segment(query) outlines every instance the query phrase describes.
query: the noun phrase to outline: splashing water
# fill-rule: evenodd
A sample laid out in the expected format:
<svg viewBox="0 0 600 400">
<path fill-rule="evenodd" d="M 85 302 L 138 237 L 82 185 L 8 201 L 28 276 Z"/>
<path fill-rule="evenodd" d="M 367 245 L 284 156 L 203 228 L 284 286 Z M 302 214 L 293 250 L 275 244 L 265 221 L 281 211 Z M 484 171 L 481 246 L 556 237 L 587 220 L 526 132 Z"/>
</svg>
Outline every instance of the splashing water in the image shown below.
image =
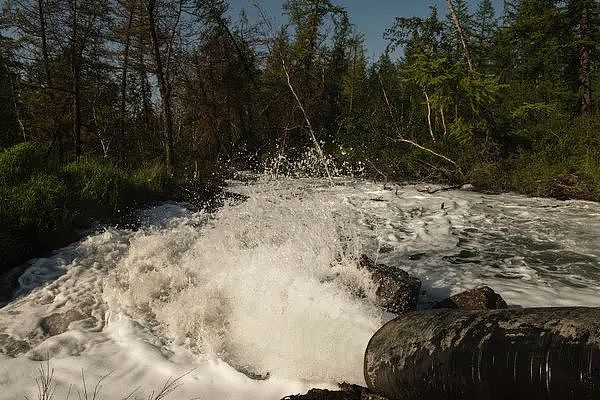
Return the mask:
<svg viewBox="0 0 600 400">
<path fill-rule="evenodd" d="M 89 383 L 112 371 L 103 388 L 106 397 L 127 394 L 137 387 L 140 399 L 169 377 L 185 374 L 177 398 L 232 399 L 275 399 L 316 386 L 329 387 L 342 380 L 362 384 L 362 356 L 369 338 L 391 316 L 376 308 L 371 278 L 355 264 L 362 252 L 417 275 L 424 283 L 420 306 L 483 283 L 499 291 L 512 306 L 600 305 L 600 250 L 593 241 L 600 231 L 600 204 L 533 199 L 513 195 L 489 196 L 463 191 L 422 194 L 410 185 L 383 191 L 380 184 L 341 179 L 333 189 L 320 179 L 284 179 L 276 182 L 261 178 L 251 183 L 232 182 L 230 190 L 248 196 L 245 202 L 227 204 L 212 215 L 190 212 L 180 205 L 167 203 L 141 213 L 142 227 L 136 231 L 108 228 L 46 258 L 33 260 L 21 279 L 20 297 L 0 310 L 0 398 L 13 399 L 35 392 L 34 372 L 37 361 L 51 357 L 60 396 L 70 383 L 77 387 L 82 368 Z M 72 324 L 66 316 L 78 313 Z"/>
</svg>

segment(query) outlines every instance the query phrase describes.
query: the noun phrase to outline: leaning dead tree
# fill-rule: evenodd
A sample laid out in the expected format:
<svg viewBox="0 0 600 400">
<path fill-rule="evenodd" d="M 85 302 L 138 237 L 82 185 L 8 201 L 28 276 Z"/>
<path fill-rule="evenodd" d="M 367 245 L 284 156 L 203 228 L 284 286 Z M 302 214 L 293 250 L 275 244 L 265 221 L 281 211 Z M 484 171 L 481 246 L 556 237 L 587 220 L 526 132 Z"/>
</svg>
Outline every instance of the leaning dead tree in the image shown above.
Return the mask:
<svg viewBox="0 0 600 400">
<path fill-rule="evenodd" d="M 458 37 L 461 43 L 464 53 L 465 58 L 468 64 L 469 69 L 472 73 L 474 70 L 474 66 L 466 40 L 466 39 L 453 5 L 452 0 L 447 0 L 448 7 L 457 32 Z"/>
<path fill-rule="evenodd" d="M 463 175 L 463 173 L 459 166 L 456 162 L 449 158 L 412 140 L 405 138 L 400 129 L 396 125 L 396 130 L 399 137 L 395 140 L 400 142 L 409 144 L 433 155 L 446 161 L 454 166 L 461 175 Z M 395 120 L 395 116 L 388 97 L 387 92 L 383 83 L 383 82 L 380 76 L 379 80 L 383 96 L 389 113 L 393 122 Z M 432 136 L 433 138 L 433 133 L 434 132 L 430 131 Z"/>
<path fill-rule="evenodd" d="M 325 155 L 318 141 L 309 117 L 305 108 L 292 83 L 291 76 L 285 60 L 284 56 L 281 56 L 281 65 L 286 78 L 286 83 L 296 102 L 302 114 L 309 132 L 311 140 L 319 157 L 321 163 L 326 173 L 330 185 L 333 186 L 333 181 Z M 264 23 L 270 33 L 271 39 L 275 37 L 274 31 L 272 25 L 265 15 L 261 7 L 256 4 L 255 5 Z"/>
</svg>

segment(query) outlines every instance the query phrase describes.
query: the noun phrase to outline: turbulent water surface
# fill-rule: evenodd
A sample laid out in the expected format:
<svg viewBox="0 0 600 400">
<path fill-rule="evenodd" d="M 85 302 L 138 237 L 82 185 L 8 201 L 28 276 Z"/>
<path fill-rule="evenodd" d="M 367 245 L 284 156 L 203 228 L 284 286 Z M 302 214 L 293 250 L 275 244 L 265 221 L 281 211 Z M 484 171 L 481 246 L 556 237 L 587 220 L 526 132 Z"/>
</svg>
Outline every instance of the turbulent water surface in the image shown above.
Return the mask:
<svg viewBox="0 0 600 400">
<path fill-rule="evenodd" d="M 463 290 L 486 284 L 497 290 L 512 307 L 581 305 L 600 306 L 600 249 L 596 241 L 600 232 L 600 204 L 534 199 L 513 195 L 489 196 L 463 190 L 424 194 L 412 185 L 384 189 L 381 184 L 341 179 L 333 189 L 320 180 L 303 179 L 271 181 L 260 179 L 251 183 L 232 182 L 229 190 L 249 197 L 246 201 L 227 204 L 213 214 L 193 213 L 176 204 L 166 204 L 141 212 L 141 228 L 135 231 L 110 227 L 48 257 L 33 260 L 21 279 L 20 296 L 0 310 L 0 399 L 13 399 L 36 395 L 35 370 L 48 357 L 57 383 L 57 398 L 62 400 L 71 384 L 71 391 L 82 390 L 82 370 L 89 387 L 108 374 L 101 384 L 105 398 L 119 398 L 133 391 L 142 399 L 170 378 L 184 375 L 175 398 L 226 399 L 275 399 L 316 386 L 327 387 L 342 381 L 362 384 L 362 356 L 369 338 L 391 316 L 376 308 L 370 276 L 355 267 L 357 258 L 363 253 L 416 275 L 424 282 L 420 307 Z"/>
</svg>

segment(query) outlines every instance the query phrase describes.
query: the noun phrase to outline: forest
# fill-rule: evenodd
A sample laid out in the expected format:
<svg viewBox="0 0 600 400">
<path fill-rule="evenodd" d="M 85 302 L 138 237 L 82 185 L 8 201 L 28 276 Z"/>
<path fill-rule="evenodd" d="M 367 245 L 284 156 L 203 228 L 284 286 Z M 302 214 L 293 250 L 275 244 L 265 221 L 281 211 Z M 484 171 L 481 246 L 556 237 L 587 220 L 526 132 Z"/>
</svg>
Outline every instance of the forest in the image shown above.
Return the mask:
<svg viewBox="0 0 600 400">
<path fill-rule="evenodd" d="M 600 92 L 600 3 L 596 0 L 507 0 L 499 14 L 490 0 L 448 0 L 448 11 L 431 8 L 428 17 L 397 16 L 393 25 L 381 29 L 389 47 L 375 59 L 368 58 L 363 35 L 356 29 L 341 0 L 288 0 L 282 10 L 256 9 L 261 18 L 251 23 L 244 13 L 232 15 L 226 0 L 4 0 L 0 24 L 0 270 L 73 239 L 77 229 L 99 220 L 111 220 L 152 199 L 194 196 L 239 170 L 270 171 L 279 174 L 297 173 L 301 161 L 311 157 L 319 161 L 315 173 L 325 175 L 350 172 L 382 181 L 469 183 L 484 192 L 514 191 L 535 196 L 600 200 L 600 113 L 596 94 Z M 274 25 L 272 18 L 283 12 L 285 25 Z"/>
</svg>

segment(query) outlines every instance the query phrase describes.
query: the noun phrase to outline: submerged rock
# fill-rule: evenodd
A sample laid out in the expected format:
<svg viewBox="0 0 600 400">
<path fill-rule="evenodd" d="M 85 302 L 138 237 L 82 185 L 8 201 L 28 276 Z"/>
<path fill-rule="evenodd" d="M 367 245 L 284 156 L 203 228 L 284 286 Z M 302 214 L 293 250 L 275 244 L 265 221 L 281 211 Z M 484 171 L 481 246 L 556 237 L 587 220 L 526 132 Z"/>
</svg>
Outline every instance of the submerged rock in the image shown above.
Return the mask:
<svg viewBox="0 0 600 400">
<path fill-rule="evenodd" d="M 235 365 L 236 364 L 229 364 L 237 371 L 243 374 L 247 377 L 253 380 L 260 381 L 264 381 L 270 379 L 270 372 L 260 372 L 256 370 L 249 366 Z"/>
<path fill-rule="evenodd" d="M 406 272 L 400 269 L 388 266 L 384 264 L 378 264 L 365 255 L 362 255 L 359 262 L 359 268 L 366 268 L 371 274 L 376 287 L 377 304 L 381 307 L 392 313 L 399 314 L 405 312 L 416 310 L 421 284 L 420 280 L 411 276 Z"/>
<path fill-rule="evenodd" d="M 47 335 L 51 336 L 55 336 L 61 334 L 65 332 L 69 329 L 69 325 L 73 322 L 81 320 L 87 318 L 79 310 L 71 309 L 63 313 L 55 313 L 43 318 L 40 323 L 41 328 Z"/>
<path fill-rule="evenodd" d="M 303 395 L 294 395 L 283 398 L 282 400 L 388 400 L 385 398 L 373 393 L 368 389 L 360 386 L 343 383 L 344 384 L 340 384 L 340 391 L 335 391 L 324 389 L 312 389 L 307 393 Z"/>
<path fill-rule="evenodd" d="M 13 338 L 12 336 L 2 333 L 0 335 L 0 354 L 4 354 L 10 357 L 16 357 L 21 354 L 28 352 L 30 349 L 30 345 L 25 341 Z"/>
<path fill-rule="evenodd" d="M 484 286 L 478 288 L 466 291 L 450 297 L 435 304 L 432 308 L 437 309 L 443 308 L 460 309 L 472 310 L 485 309 L 493 310 L 496 309 L 507 309 L 507 304 L 503 298 L 488 286 Z"/>
</svg>

